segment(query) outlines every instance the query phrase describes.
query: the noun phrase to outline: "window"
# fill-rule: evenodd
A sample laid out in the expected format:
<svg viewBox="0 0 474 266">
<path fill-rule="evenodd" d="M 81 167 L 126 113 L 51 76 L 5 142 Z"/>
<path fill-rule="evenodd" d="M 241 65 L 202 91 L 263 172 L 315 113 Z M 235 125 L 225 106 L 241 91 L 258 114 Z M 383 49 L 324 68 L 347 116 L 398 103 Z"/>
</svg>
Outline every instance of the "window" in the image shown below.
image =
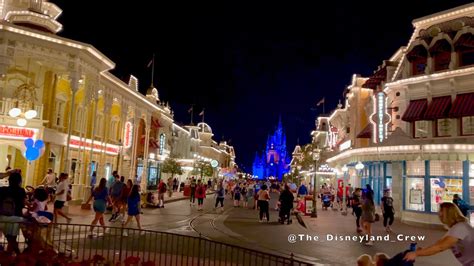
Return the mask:
<svg viewBox="0 0 474 266">
<path fill-rule="evenodd" d="M 406 170 L 407 176 L 425 176 L 425 162 L 423 161 L 407 161 L 406 164 Z"/>
<path fill-rule="evenodd" d="M 83 121 L 84 115 L 84 108 L 78 106 L 76 110 L 77 110 L 75 116 L 75 124 L 74 122 L 75 128 L 74 126 L 75 131 L 80 132 L 82 132 Z"/>
<path fill-rule="evenodd" d="M 99 114 L 96 116 L 95 133 L 96 137 L 102 137 L 103 135 L 104 127 L 103 114 Z"/>
<path fill-rule="evenodd" d="M 474 135 L 474 116 L 470 116 L 466 117 L 462 117 L 461 121 L 462 135 Z"/>
<path fill-rule="evenodd" d="M 110 124 L 109 135 L 109 139 L 112 140 L 116 140 L 117 138 L 118 125 L 118 121 L 116 120 L 112 120 Z"/>
<path fill-rule="evenodd" d="M 442 137 L 451 136 L 451 128 L 452 124 L 451 123 L 451 119 L 438 119 L 437 122 L 436 126 L 437 130 L 437 136 Z"/>
<path fill-rule="evenodd" d="M 437 212 L 439 209 L 439 204 L 445 202 L 452 202 L 453 196 L 454 194 L 458 194 L 461 198 L 463 194 L 462 186 L 463 180 L 459 179 L 440 177 L 431 178 L 431 212 Z"/>
<path fill-rule="evenodd" d="M 55 113 L 54 120 L 54 125 L 58 127 L 63 127 L 63 121 L 64 123 L 63 117 L 65 106 L 65 102 L 58 99 L 56 99 Z"/>
<path fill-rule="evenodd" d="M 470 205 L 474 205 L 474 163 L 471 163 L 470 166 L 469 177 L 469 181 L 470 201 Z"/>
<path fill-rule="evenodd" d="M 430 132 L 429 127 L 429 121 L 422 120 L 420 121 L 415 121 L 414 126 L 414 137 L 417 138 L 426 138 L 428 137 Z"/>
<path fill-rule="evenodd" d="M 423 75 L 425 74 L 425 70 L 427 65 L 427 61 L 426 58 L 420 58 L 412 62 L 413 74 L 414 75 Z"/>
<path fill-rule="evenodd" d="M 451 58 L 451 53 L 446 51 L 447 52 L 442 52 L 434 56 L 434 70 L 437 71 L 447 70 L 449 67 L 450 62 Z"/>
<path fill-rule="evenodd" d="M 459 54 L 459 66 L 464 66 L 473 65 L 474 63 L 474 49 L 470 49 L 472 50 L 460 51 Z"/>
<path fill-rule="evenodd" d="M 421 211 L 425 211 L 424 201 L 425 203 L 424 196 L 424 177 L 419 177 L 409 176 L 406 178 L 405 205 L 407 210 Z"/>
</svg>

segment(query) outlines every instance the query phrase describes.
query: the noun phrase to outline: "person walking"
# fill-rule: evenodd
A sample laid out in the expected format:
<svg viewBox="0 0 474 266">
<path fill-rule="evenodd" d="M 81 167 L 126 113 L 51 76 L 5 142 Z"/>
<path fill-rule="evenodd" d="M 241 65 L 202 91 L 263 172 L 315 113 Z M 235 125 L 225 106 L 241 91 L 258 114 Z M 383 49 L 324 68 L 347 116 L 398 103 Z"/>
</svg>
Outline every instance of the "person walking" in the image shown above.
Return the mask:
<svg viewBox="0 0 474 266">
<path fill-rule="evenodd" d="M 198 185 L 197 183 L 196 191 L 195 195 L 198 200 L 198 211 L 202 211 L 203 209 L 203 203 L 206 193 L 206 189 L 205 185 L 200 181 L 202 180 L 198 180 Z"/>
<path fill-rule="evenodd" d="M 49 197 L 49 201 L 52 202 L 54 201 L 54 195 L 56 186 L 55 177 L 55 176 L 52 169 L 50 168 L 49 168 L 46 175 L 41 182 L 41 183 L 45 188 L 45 189 L 48 193 Z"/>
<path fill-rule="evenodd" d="M 237 183 L 234 189 L 234 207 L 240 207 L 241 193 L 241 188 L 239 183 Z"/>
<path fill-rule="evenodd" d="M 255 194 L 254 190 L 254 186 L 251 184 L 250 183 L 247 187 L 247 191 L 246 195 L 243 195 L 246 197 L 247 201 L 245 204 L 245 207 L 249 207 L 248 204 L 249 202 L 254 205 L 255 205 L 254 200 L 254 194 Z M 252 204 L 250 208 L 255 208 Z"/>
<path fill-rule="evenodd" d="M 66 173 L 61 173 L 59 176 L 59 183 L 57 187 L 56 194 L 56 199 L 54 203 L 54 223 L 57 223 L 57 220 L 58 216 L 62 216 L 62 217 L 66 218 L 68 224 L 73 219 L 68 216 L 64 214 L 62 210 L 66 201 L 67 201 L 67 196 L 69 188 L 68 174 Z"/>
<path fill-rule="evenodd" d="M 440 221 L 449 229 L 446 235 L 434 244 L 426 248 L 420 248 L 415 251 L 409 252 L 404 256 L 404 260 L 409 261 L 415 261 L 416 258 L 420 256 L 431 256 L 446 250 L 450 248 L 454 256 L 462 265 L 474 265 L 474 240 L 474 228 L 469 224 L 469 220 L 463 215 L 455 204 L 450 202 L 442 202 L 438 213 Z"/>
<path fill-rule="evenodd" d="M 270 219 L 269 214 L 269 203 L 270 197 L 269 193 L 267 189 L 267 185 L 263 184 L 261 188 L 258 193 L 258 206 L 260 211 L 259 214 L 260 222 L 261 222 L 265 221 L 263 219 L 264 215 L 267 222 L 269 222 Z"/>
<path fill-rule="evenodd" d="M 122 219 L 122 223 L 125 219 L 125 214 L 127 207 L 128 203 L 127 203 L 129 195 L 133 186 L 133 183 L 131 179 L 128 179 L 126 183 L 126 184 L 122 190 L 122 192 L 120 198 L 120 207 Z"/>
<path fill-rule="evenodd" d="M 217 190 L 215 196 L 216 194 L 216 200 L 214 209 L 217 209 L 219 202 L 221 206 L 220 208 L 223 212 L 224 205 L 225 191 L 224 187 L 222 183 L 219 183 Z"/>
<path fill-rule="evenodd" d="M 111 198 L 111 200 L 113 207 L 113 213 L 110 219 L 109 218 L 109 222 L 113 222 L 119 218 L 120 214 L 120 209 L 121 205 L 120 198 L 123 189 L 125 185 L 115 170 L 114 172 L 114 176 L 115 180 L 113 184 L 111 185 L 109 193 Z"/>
<path fill-rule="evenodd" d="M 353 193 L 352 196 L 352 203 L 353 213 L 356 217 L 356 221 L 357 233 L 361 233 L 362 231 L 360 224 L 360 219 L 362 214 L 361 201 L 361 190 L 360 188 L 356 188 Z"/>
<path fill-rule="evenodd" d="M 141 224 L 140 221 L 140 201 L 139 186 L 135 184 L 131 189 L 131 191 L 127 199 L 128 210 L 127 212 L 128 216 L 126 221 L 122 223 L 125 228 L 131 221 L 133 217 L 135 217 L 137 224 L 139 230 L 142 230 Z M 128 232 L 124 230 L 123 232 L 123 236 L 128 236 Z M 146 231 L 141 231 L 139 235 L 144 235 Z"/>
<path fill-rule="evenodd" d="M 285 185 L 284 189 L 281 193 L 279 197 L 280 207 L 280 218 L 279 220 L 281 224 L 284 224 L 285 220 L 287 220 L 287 224 L 291 224 L 291 215 L 290 213 L 293 208 L 293 204 L 294 198 L 293 194 L 290 190 L 290 187 L 287 185 Z"/>
<path fill-rule="evenodd" d="M 164 208 L 164 197 L 167 191 L 167 186 L 161 177 L 157 190 L 158 188 L 158 208 Z"/>
<path fill-rule="evenodd" d="M 95 216 L 91 223 L 90 230 L 88 236 L 93 238 L 94 234 L 93 231 L 95 226 L 98 222 L 104 228 L 104 232 L 108 232 L 105 226 L 104 218 L 104 214 L 106 210 L 107 204 L 111 202 L 106 185 L 107 185 L 107 181 L 105 178 L 101 178 L 97 187 L 93 191 L 86 203 L 87 205 L 94 198 L 93 209 L 95 213 Z"/>
<path fill-rule="evenodd" d="M 190 183 L 190 206 L 195 204 L 195 200 L 196 186 L 196 180 L 193 176 Z"/>
<path fill-rule="evenodd" d="M 383 224 L 386 229 L 387 233 L 391 233 L 392 231 L 391 227 L 394 221 L 394 214 L 393 199 L 390 195 L 390 191 L 389 189 L 385 189 L 384 191 L 384 195 L 381 199 L 381 206 L 383 217 Z"/>
<path fill-rule="evenodd" d="M 372 234 L 372 225 L 375 221 L 375 206 L 373 198 L 373 193 L 369 192 L 371 191 L 366 191 L 366 193 L 363 193 L 362 206 L 361 205 L 362 211 L 362 216 L 361 216 L 365 233 L 366 233 L 368 241 L 364 245 L 371 246 L 375 243 L 371 240 Z"/>
</svg>

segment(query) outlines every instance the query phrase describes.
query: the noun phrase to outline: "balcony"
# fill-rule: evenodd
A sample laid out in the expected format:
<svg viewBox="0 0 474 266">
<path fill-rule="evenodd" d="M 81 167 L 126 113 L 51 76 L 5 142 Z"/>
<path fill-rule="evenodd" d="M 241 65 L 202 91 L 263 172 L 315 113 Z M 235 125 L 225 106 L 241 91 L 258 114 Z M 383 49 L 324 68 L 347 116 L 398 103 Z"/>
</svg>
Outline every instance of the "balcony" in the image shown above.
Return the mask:
<svg viewBox="0 0 474 266">
<path fill-rule="evenodd" d="M 9 110 L 10 110 L 15 107 L 15 103 L 14 99 L 8 98 L 3 98 L 1 99 L 0 100 L 0 116 L 5 116 L 9 117 Z M 40 105 L 34 104 L 33 109 L 37 112 L 37 116 L 32 120 L 42 120 L 43 114 L 43 105 Z M 22 108 L 22 111 L 25 112 L 25 108 Z"/>
</svg>

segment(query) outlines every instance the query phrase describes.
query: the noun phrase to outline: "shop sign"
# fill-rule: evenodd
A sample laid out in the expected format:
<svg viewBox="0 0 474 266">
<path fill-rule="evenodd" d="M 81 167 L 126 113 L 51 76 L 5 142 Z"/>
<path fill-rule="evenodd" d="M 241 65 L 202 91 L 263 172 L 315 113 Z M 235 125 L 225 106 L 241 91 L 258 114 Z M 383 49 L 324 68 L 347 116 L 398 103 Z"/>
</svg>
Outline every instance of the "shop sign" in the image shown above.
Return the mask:
<svg viewBox="0 0 474 266">
<path fill-rule="evenodd" d="M 338 138 L 338 129 L 335 127 L 331 125 L 329 130 L 328 133 L 327 143 L 330 148 L 332 149 L 336 147 Z"/>
<path fill-rule="evenodd" d="M 88 139 L 82 139 L 76 136 L 71 136 L 70 143 L 70 147 L 75 148 L 83 148 L 90 151 L 91 149 L 96 152 L 102 152 L 104 149 L 106 154 L 116 155 L 119 154 L 119 146 L 111 144 L 106 144 L 99 141 L 94 141 L 93 146 L 92 145 L 92 140 Z"/>
<path fill-rule="evenodd" d="M 351 144 L 351 140 L 347 140 L 349 141 L 346 141 L 340 144 L 339 147 L 339 151 L 343 151 L 350 148 L 352 143 Z"/>
<path fill-rule="evenodd" d="M 387 103 L 386 105 L 387 99 L 385 92 L 378 92 L 374 97 L 374 112 L 371 116 L 371 121 L 374 127 L 373 138 L 374 143 L 379 143 L 383 142 L 387 135 L 387 128 L 390 121 L 390 116 L 387 112 Z"/>
<path fill-rule="evenodd" d="M 160 147 L 159 145 L 159 154 L 162 155 L 163 155 L 165 143 L 165 134 L 161 134 L 160 136 L 159 143 Z"/>
<path fill-rule="evenodd" d="M 411 189 L 409 195 L 409 200 L 410 204 L 422 204 L 422 190 L 420 189 Z"/>
<path fill-rule="evenodd" d="M 127 121 L 125 124 L 124 135 L 124 140 L 123 144 L 125 149 L 129 149 L 131 147 L 132 143 L 133 130 L 133 126 L 131 122 Z"/>
<path fill-rule="evenodd" d="M 3 125 L 0 125 L 0 139 L 15 139 L 22 140 L 30 138 L 32 139 L 36 139 L 38 131 L 38 129 L 32 128 L 19 127 Z"/>
</svg>

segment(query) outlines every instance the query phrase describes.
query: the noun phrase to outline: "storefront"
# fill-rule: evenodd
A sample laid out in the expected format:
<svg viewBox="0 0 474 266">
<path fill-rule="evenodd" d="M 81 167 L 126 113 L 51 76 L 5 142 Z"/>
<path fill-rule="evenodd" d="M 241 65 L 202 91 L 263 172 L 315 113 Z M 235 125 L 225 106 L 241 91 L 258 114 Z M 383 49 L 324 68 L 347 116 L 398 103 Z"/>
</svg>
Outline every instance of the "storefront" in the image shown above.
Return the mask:
<svg viewBox="0 0 474 266">
<path fill-rule="evenodd" d="M 474 199 L 473 195 L 474 189 L 474 178 L 472 164 L 468 161 L 430 160 L 432 161 L 407 161 L 403 163 L 404 178 L 403 207 L 403 211 L 424 214 L 434 214 L 438 212 L 439 204 L 443 202 L 452 202 L 453 195 L 457 194 L 473 207 L 474 203 Z M 415 214 L 409 214 L 412 219 Z"/>
</svg>

